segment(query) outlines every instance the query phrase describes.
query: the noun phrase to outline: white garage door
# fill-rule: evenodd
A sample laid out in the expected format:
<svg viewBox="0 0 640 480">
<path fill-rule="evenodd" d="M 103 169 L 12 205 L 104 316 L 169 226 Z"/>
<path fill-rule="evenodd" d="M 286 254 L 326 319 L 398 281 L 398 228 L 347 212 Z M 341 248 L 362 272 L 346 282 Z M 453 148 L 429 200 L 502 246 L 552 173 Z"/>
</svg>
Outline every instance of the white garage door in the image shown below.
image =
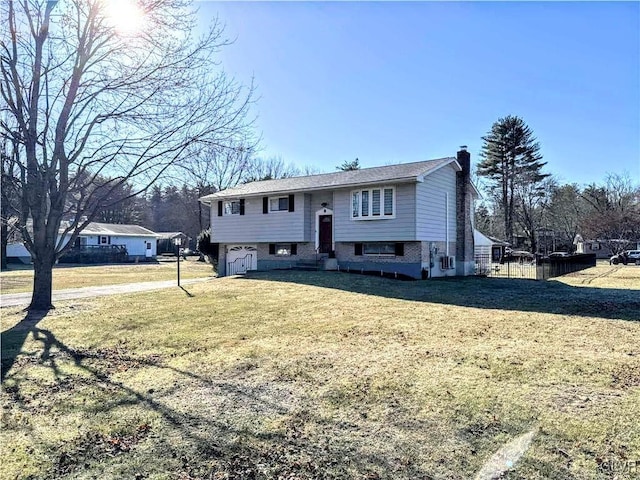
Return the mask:
<svg viewBox="0 0 640 480">
<path fill-rule="evenodd" d="M 243 274 L 250 270 L 257 270 L 257 249 L 255 245 L 231 245 L 227 247 L 226 261 L 227 265 L 227 275 Z"/>
</svg>

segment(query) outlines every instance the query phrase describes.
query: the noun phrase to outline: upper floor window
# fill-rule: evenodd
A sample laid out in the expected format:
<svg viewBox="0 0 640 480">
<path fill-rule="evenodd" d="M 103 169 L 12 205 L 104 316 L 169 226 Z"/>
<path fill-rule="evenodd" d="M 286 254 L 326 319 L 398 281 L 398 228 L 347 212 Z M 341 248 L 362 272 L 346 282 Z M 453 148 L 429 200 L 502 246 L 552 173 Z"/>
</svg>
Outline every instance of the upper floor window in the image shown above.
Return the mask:
<svg viewBox="0 0 640 480">
<path fill-rule="evenodd" d="M 235 200 L 231 201 L 225 201 L 224 204 L 224 215 L 239 215 L 240 213 L 240 201 L 238 200 Z"/>
<path fill-rule="evenodd" d="M 274 197 L 269 199 L 269 211 L 289 211 L 289 199 L 288 195 L 283 197 Z"/>
<path fill-rule="evenodd" d="M 395 218 L 395 187 L 381 187 L 379 188 L 374 188 L 352 191 L 352 219 L 359 220 L 367 220 L 387 218 Z"/>
</svg>

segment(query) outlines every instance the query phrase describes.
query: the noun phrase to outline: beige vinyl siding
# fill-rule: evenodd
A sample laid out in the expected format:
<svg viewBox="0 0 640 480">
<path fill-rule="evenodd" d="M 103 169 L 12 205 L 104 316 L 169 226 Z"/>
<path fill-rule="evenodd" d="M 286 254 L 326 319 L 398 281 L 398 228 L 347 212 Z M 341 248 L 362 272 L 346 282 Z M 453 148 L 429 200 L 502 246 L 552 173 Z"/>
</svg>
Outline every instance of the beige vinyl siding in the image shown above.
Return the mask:
<svg viewBox="0 0 640 480">
<path fill-rule="evenodd" d="M 446 241 L 446 193 L 448 193 L 449 206 L 448 210 L 449 220 L 449 241 L 455 241 L 456 237 L 456 173 L 453 167 L 449 165 L 442 168 L 426 177 L 424 181 L 416 184 L 416 202 L 417 206 L 416 227 L 417 239 L 425 241 Z"/>
<path fill-rule="evenodd" d="M 334 191 L 334 218 L 335 242 L 389 241 L 410 241 L 416 239 L 415 201 L 415 183 L 405 183 L 403 184 L 382 184 L 370 187 L 372 188 L 394 186 L 395 190 L 396 213 L 394 218 L 384 218 L 368 220 L 351 220 L 352 207 L 351 200 L 351 192 L 355 189 L 342 189 Z"/>
<path fill-rule="evenodd" d="M 308 209 L 308 199 L 304 193 L 295 194 L 295 212 L 281 211 L 263 214 L 263 196 L 245 198 L 245 215 L 237 215 L 217 216 L 217 200 L 212 203 L 211 214 L 212 236 L 212 243 L 233 243 L 240 244 L 262 242 L 303 242 L 310 241 L 310 236 L 305 219 L 305 213 Z"/>
</svg>

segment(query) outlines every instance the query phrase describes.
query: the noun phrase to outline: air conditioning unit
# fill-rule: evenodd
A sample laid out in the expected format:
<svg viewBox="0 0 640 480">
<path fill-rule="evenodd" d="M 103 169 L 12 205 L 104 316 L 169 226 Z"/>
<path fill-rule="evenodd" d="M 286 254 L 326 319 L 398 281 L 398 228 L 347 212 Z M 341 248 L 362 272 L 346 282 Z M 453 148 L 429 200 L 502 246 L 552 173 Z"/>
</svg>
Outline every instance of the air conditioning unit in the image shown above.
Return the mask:
<svg viewBox="0 0 640 480">
<path fill-rule="evenodd" d="M 445 256 L 441 257 L 441 268 L 442 270 L 446 270 L 455 269 L 455 257 L 453 256 Z"/>
</svg>

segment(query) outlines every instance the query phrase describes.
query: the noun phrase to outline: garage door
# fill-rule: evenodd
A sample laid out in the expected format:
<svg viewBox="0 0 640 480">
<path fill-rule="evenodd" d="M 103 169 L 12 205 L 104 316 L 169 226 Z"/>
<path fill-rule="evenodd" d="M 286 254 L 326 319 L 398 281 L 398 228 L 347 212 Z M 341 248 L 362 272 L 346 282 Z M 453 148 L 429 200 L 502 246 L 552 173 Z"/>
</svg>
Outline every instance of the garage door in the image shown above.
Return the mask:
<svg viewBox="0 0 640 480">
<path fill-rule="evenodd" d="M 232 275 L 243 274 L 250 270 L 257 270 L 257 249 L 255 245 L 232 245 L 227 247 L 227 253 L 226 257 L 227 267 L 227 275 Z"/>
</svg>

